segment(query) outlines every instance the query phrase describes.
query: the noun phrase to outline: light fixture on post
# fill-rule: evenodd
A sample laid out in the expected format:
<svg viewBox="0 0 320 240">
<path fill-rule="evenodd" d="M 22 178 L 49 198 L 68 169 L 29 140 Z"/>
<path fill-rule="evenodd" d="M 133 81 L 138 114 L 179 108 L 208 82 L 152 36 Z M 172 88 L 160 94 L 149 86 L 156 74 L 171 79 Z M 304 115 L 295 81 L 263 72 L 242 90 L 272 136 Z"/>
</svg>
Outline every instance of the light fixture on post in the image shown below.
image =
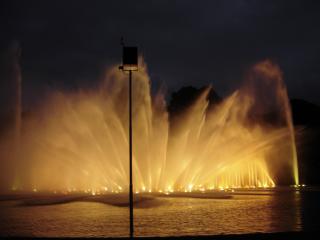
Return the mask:
<svg viewBox="0 0 320 240">
<path fill-rule="evenodd" d="M 137 47 L 129 47 L 124 45 L 123 40 L 122 38 L 121 41 L 123 47 L 123 51 L 122 66 L 119 67 L 119 69 L 129 72 L 129 182 L 130 180 L 129 187 L 129 191 L 130 219 L 130 238 L 132 239 L 134 235 L 133 212 L 133 194 L 132 173 L 132 71 L 138 71 L 138 51 Z"/>
</svg>

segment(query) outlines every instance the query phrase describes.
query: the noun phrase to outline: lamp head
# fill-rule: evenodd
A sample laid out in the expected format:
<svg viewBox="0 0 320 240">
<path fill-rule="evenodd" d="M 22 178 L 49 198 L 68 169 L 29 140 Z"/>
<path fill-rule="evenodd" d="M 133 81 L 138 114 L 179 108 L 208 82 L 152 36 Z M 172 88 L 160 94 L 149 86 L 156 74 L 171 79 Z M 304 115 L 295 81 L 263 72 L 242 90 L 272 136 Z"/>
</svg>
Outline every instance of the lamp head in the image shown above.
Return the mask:
<svg viewBox="0 0 320 240">
<path fill-rule="evenodd" d="M 128 47 L 124 46 L 123 49 L 123 58 L 122 69 L 125 71 L 137 71 L 138 69 L 138 51 L 137 47 Z"/>
</svg>

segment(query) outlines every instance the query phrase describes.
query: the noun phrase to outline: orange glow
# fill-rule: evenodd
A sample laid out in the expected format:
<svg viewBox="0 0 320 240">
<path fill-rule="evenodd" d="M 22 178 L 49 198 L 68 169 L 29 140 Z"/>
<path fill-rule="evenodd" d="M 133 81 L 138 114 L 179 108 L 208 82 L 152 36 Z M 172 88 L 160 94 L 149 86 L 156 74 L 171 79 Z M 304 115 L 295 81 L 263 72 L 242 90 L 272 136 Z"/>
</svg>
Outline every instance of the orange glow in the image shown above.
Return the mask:
<svg viewBox="0 0 320 240">
<path fill-rule="evenodd" d="M 207 97 L 210 90 L 209 86 L 189 108 L 175 118 L 169 128 L 168 113 L 162 92 L 152 98 L 150 94 L 150 80 L 144 63 L 139 64 L 140 68 L 133 76 L 133 175 L 135 192 L 163 192 L 168 193 L 176 191 L 187 192 L 195 191 L 224 190 L 238 188 L 267 188 L 276 186 L 274 180 L 278 175 L 282 166 L 279 162 L 292 165 L 296 185 L 298 182 L 297 163 L 291 116 L 289 110 L 288 99 L 279 68 L 269 61 L 265 61 L 254 66 L 250 72 L 247 83 L 213 108 L 209 108 Z M 115 67 L 107 71 L 105 80 L 99 89 L 69 93 L 55 92 L 25 121 L 21 137 L 20 157 L 25 167 L 19 179 L 23 179 L 20 188 L 41 190 L 85 192 L 93 195 L 105 192 L 117 193 L 128 190 L 128 77 Z M 270 101 L 276 108 L 276 119 L 280 119 L 278 124 L 271 125 L 251 116 L 261 116 L 270 110 Z M 265 100 L 261 93 L 260 85 L 272 98 Z"/>
</svg>

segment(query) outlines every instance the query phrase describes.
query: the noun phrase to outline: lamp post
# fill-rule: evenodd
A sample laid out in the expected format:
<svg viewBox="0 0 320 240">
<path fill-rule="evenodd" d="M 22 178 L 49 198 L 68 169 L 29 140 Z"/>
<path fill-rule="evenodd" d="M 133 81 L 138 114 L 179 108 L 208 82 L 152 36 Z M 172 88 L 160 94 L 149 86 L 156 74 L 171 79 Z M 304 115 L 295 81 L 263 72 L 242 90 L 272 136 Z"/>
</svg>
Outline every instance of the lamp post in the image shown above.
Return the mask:
<svg viewBox="0 0 320 240">
<path fill-rule="evenodd" d="M 137 71 L 138 69 L 138 60 L 137 51 L 138 53 L 137 47 L 130 47 L 124 46 L 124 43 L 122 42 L 123 47 L 123 51 L 122 66 L 119 67 L 122 71 L 129 72 L 129 182 L 130 180 L 129 187 L 129 191 L 130 219 L 130 238 L 133 239 L 134 228 L 133 219 L 133 194 L 132 173 L 132 71 Z"/>
</svg>

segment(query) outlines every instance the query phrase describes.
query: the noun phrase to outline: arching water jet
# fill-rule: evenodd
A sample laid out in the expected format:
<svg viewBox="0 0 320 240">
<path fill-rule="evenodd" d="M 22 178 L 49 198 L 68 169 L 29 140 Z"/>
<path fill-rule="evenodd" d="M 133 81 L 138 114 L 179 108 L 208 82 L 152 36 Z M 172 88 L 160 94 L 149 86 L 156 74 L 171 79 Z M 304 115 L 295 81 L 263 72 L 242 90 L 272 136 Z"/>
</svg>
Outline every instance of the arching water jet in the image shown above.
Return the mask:
<svg viewBox="0 0 320 240">
<path fill-rule="evenodd" d="M 167 108 L 162 92 L 152 98 L 150 94 L 150 83 L 145 64 L 141 63 L 141 70 L 134 75 L 133 94 L 133 166 L 135 192 L 144 192 L 203 191 L 216 189 L 274 187 L 276 183 L 274 179 L 282 167 L 277 162 L 293 162 L 293 166 L 297 167 L 293 130 L 287 94 L 278 67 L 267 61 L 253 66 L 249 79 L 249 84 L 235 92 L 211 109 L 208 101 L 209 87 L 184 111 L 178 115 L 169 123 Z M 53 92 L 24 122 L 21 138 L 21 160 L 25 167 L 21 182 L 26 190 L 43 190 L 68 192 L 77 191 L 91 192 L 95 194 L 103 192 L 120 192 L 128 190 L 128 169 L 127 96 L 128 81 L 126 77 L 115 67 L 108 70 L 105 80 L 99 89 L 74 91 L 69 93 L 61 92 Z M 272 125 L 256 116 L 268 112 L 275 106 L 274 118 L 280 121 Z M 266 104 L 256 83 L 260 81 L 267 86 L 271 86 L 266 94 L 273 104 Z M 277 152 L 283 153 L 280 157 Z"/>
</svg>

